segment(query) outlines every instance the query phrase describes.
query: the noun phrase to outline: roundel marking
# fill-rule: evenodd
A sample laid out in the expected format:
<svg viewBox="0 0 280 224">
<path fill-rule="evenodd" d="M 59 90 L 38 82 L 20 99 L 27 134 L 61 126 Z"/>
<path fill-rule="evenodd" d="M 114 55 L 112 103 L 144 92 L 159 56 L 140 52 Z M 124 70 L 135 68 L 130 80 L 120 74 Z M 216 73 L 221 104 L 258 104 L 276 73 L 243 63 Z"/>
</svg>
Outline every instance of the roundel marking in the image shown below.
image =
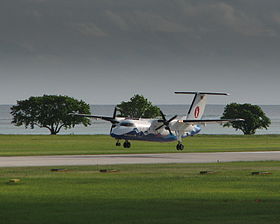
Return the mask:
<svg viewBox="0 0 280 224">
<path fill-rule="evenodd" d="M 194 117 L 197 118 L 198 118 L 200 112 L 200 108 L 197 106 L 195 109 L 194 113 Z"/>
</svg>

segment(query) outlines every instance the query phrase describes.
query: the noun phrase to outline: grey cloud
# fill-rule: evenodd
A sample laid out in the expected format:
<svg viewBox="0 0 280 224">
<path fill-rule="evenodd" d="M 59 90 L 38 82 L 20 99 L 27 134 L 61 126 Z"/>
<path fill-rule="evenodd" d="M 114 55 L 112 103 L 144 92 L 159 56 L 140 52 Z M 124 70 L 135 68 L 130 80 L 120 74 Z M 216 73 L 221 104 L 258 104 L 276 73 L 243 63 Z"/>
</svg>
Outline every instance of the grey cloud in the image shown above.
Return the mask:
<svg viewBox="0 0 280 224">
<path fill-rule="evenodd" d="M 130 13 L 129 19 L 134 26 L 140 27 L 144 30 L 152 32 L 186 32 L 187 30 L 184 26 L 179 24 L 175 22 L 170 21 L 167 19 L 160 15 L 155 14 L 151 12 L 150 12 L 137 11 L 131 14 Z"/>
<path fill-rule="evenodd" d="M 29 77 L 24 83 L 32 83 L 30 90 L 39 82 L 35 77 L 40 76 L 40 84 L 44 83 L 62 90 L 67 89 L 81 93 L 86 90 L 75 89 L 75 84 L 69 83 L 65 84 L 66 80 L 82 83 L 89 89 L 102 91 L 101 85 L 113 91 L 118 92 L 123 83 L 127 82 L 129 87 L 121 89 L 122 94 L 129 94 L 135 89 L 139 90 L 143 88 L 148 93 L 161 92 L 166 88 L 188 88 L 200 87 L 205 90 L 211 86 L 214 91 L 216 83 L 218 87 L 229 88 L 234 88 L 234 84 L 242 86 L 244 94 L 247 83 L 243 84 L 237 84 L 242 77 L 246 76 L 248 80 L 257 76 L 259 81 L 252 86 L 261 87 L 261 82 L 268 86 L 268 79 L 262 77 L 270 77 L 272 85 L 280 82 L 278 73 L 279 69 L 280 42 L 280 2 L 276 0 L 173 0 L 167 1 L 155 0 L 16 0 L 4 0 L 0 9 L 0 77 L 14 76 L 16 81 L 23 83 L 24 77 Z M 49 90 L 45 85 L 43 89 Z M 134 83 L 136 79 L 138 84 Z"/>
<path fill-rule="evenodd" d="M 191 25 L 198 25 L 200 28 L 200 30 L 207 30 L 210 32 L 217 32 L 217 29 L 221 29 L 221 25 L 225 29 L 247 36 L 271 35 L 275 35 L 276 32 L 270 28 L 266 27 L 264 22 L 259 18 L 255 15 L 250 13 L 247 9 L 242 9 L 236 6 L 235 7 L 227 2 L 217 1 L 210 2 L 193 4 L 191 3 L 187 4 L 183 4 L 184 12 L 187 17 L 191 17 L 196 19 L 196 23 L 192 23 Z M 202 20 L 198 18 L 204 18 Z M 212 30 L 208 29 L 212 27 Z"/>
<path fill-rule="evenodd" d="M 116 25 L 119 29 L 124 31 L 129 29 L 128 23 L 126 21 L 121 15 L 118 15 L 118 13 L 115 13 L 110 10 L 106 10 L 105 13 L 111 21 L 112 23 Z"/>
<path fill-rule="evenodd" d="M 74 27 L 78 27 L 77 28 L 81 34 L 88 36 L 97 37 L 103 37 L 108 35 L 100 28 L 93 23 L 89 23 L 91 24 L 73 24 Z"/>
<path fill-rule="evenodd" d="M 280 24 L 280 13 L 278 12 L 276 12 L 272 14 L 272 21 L 278 24 L 279 26 Z"/>
</svg>

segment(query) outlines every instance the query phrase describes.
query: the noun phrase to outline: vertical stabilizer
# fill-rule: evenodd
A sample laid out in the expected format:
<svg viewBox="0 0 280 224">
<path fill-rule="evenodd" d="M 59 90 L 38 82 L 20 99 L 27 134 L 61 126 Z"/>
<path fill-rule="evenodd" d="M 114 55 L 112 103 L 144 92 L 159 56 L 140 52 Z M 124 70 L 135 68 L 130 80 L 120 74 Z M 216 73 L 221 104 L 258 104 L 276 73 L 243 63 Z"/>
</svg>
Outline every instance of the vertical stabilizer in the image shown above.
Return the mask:
<svg viewBox="0 0 280 224">
<path fill-rule="evenodd" d="M 201 118 L 203 114 L 205 109 L 207 96 L 204 94 L 196 93 L 192 103 L 187 114 L 186 118 L 189 120 L 197 120 L 201 119 Z"/>
<path fill-rule="evenodd" d="M 193 94 L 195 95 L 193 100 L 186 117 L 188 121 L 189 120 L 200 120 L 202 117 L 204 113 L 205 107 L 206 105 L 207 95 L 229 95 L 226 93 L 220 93 L 202 92 L 174 92 L 177 94 Z"/>
</svg>

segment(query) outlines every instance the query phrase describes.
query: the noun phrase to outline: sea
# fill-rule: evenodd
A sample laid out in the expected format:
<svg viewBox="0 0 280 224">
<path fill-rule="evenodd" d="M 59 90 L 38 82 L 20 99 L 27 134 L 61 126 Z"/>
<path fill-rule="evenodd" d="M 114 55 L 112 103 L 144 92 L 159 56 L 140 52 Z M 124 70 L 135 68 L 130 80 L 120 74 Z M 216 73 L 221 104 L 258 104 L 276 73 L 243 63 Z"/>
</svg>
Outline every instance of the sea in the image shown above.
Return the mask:
<svg viewBox="0 0 280 224">
<path fill-rule="evenodd" d="M 11 105 L 0 105 L 0 135 L 48 135 L 49 131 L 44 128 L 35 127 L 34 129 L 26 128 L 23 126 L 18 127 L 11 123 L 12 119 L 12 115 L 10 113 L 10 109 Z M 86 128 L 82 125 L 78 125 L 73 128 L 69 129 L 62 129 L 59 134 L 62 135 L 99 135 L 103 134 L 108 135 L 111 127 L 111 123 L 101 120 L 92 120 L 92 124 Z M 280 134 L 280 105 L 260 105 L 262 109 L 265 113 L 271 120 L 271 124 L 268 129 L 261 129 L 257 130 L 256 134 L 262 135 L 263 134 Z M 233 134 L 236 135 L 240 135 L 244 134 L 240 131 L 237 131 L 233 128 L 224 127 L 218 124 L 209 124 L 202 127 L 200 134 L 227 135 Z M 189 105 L 157 105 L 163 112 L 168 119 L 175 115 L 181 116 L 185 116 L 189 108 Z M 218 119 L 222 116 L 224 109 L 225 105 L 212 105 L 210 104 L 206 106 L 205 112 L 203 118 L 206 119 Z M 91 113 L 97 115 L 112 116 L 114 109 L 115 105 L 91 105 Z"/>
</svg>

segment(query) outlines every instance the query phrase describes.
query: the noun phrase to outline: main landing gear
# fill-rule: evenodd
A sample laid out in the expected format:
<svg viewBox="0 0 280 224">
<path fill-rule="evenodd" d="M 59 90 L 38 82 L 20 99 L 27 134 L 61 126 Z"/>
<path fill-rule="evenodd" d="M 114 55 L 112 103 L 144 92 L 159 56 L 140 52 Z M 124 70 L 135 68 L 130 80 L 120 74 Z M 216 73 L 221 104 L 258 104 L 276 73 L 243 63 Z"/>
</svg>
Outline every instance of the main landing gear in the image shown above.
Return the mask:
<svg viewBox="0 0 280 224">
<path fill-rule="evenodd" d="M 131 147 L 131 143 L 127 140 L 123 143 L 123 147 L 126 148 L 130 148 Z M 116 145 L 117 146 L 121 146 L 121 142 L 120 144 L 119 140 L 117 140 Z"/>
<path fill-rule="evenodd" d="M 180 142 L 179 141 L 176 147 L 176 148 L 179 152 L 181 149 L 181 152 L 184 148 L 184 145 Z"/>
<path fill-rule="evenodd" d="M 131 147 L 131 143 L 130 142 L 126 140 L 123 144 L 123 147 L 126 148 L 130 148 Z"/>
<path fill-rule="evenodd" d="M 182 143 L 182 135 L 185 134 L 179 131 L 174 132 L 176 133 L 178 145 L 177 143 L 176 148 L 178 151 L 182 151 L 184 149 L 184 145 Z"/>
</svg>

